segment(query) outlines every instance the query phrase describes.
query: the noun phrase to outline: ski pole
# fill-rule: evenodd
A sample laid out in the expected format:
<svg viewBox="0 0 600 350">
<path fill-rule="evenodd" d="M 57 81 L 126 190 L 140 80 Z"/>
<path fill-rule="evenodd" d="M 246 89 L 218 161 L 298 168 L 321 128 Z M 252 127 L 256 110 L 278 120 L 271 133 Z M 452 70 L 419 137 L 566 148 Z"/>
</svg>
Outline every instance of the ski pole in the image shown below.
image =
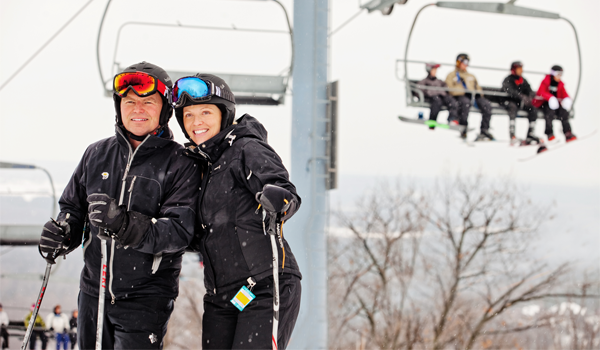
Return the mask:
<svg viewBox="0 0 600 350">
<path fill-rule="evenodd" d="M 101 241 L 101 264 L 100 285 L 99 289 L 98 310 L 97 327 L 97 331 L 95 347 L 96 350 L 102 350 L 102 343 L 104 312 L 106 281 L 107 250 L 107 245 L 106 241 L 110 235 L 108 230 L 104 229 L 104 233 L 106 234 L 106 237 L 98 236 Z"/>
<path fill-rule="evenodd" d="M 40 254 L 47 262 L 42 284 L 40 291 L 31 316 L 29 324 L 22 343 L 21 350 L 25 350 L 27 348 L 39 310 L 40 309 L 42 300 L 45 294 L 46 288 L 48 283 L 51 270 L 53 264 L 55 264 L 55 260 L 58 256 L 61 250 L 62 249 L 55 249 L 53 253 L 48 253 L 45 257 L 38 245 L 38 250 Z"/>
<path fill-rule="evenodd" d="M 270 237 L 273 257 L 273 317 L 272 340 L 272 350 L 277 350 L 278 346 L 277 342 L 278 334 L 279 308 L 280 297 L 279 293 L 278 264 L 278 253 L 276 240 L 275 236 L 279 234 L 279 230 L 280 224 L 277 219 L 277 214 L 271 214 L 270 216 L 268 233 Z M 264 229 L 267 212 L 263 208 L 263 229 Z"/>
</svg>

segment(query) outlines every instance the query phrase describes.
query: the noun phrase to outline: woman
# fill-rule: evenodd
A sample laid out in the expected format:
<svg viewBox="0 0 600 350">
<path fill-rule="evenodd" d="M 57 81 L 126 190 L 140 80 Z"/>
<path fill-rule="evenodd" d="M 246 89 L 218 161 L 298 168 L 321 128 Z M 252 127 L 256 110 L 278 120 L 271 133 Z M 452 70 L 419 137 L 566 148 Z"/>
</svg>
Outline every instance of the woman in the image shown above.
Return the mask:
<svg viewBox="0 0 600 350">
<path fill-rule="evenodd" d="M 188 156 L 196 158 L 204 169 L 199 199 L 198 226 L 202 231 L 198 248 L 202 253 L 205 264 L 205 287 L 202 344 L 204 349 L 271 348 L 274 321 L 273 254 L 270 236 L 265 233 L 290 218 L 300 207 L 300 199 L 279 156 L 267 143 L 267 132 L 261 123 L 246 113 L 235 122 L 235 98 L 225 81 L 214 75 L 196 73 L 195 77 L 180 78 L 175 84 L 171 96 L 177 119 L 186 137 L 191 141 L 187 149 Z M 276 331 L 278 348 L 283 350 L 287 346 L 299 312 L 301 289 L 301 274 L 293 254 L 285 239 L 278 237 L 279 321 Z"/>
</svg>

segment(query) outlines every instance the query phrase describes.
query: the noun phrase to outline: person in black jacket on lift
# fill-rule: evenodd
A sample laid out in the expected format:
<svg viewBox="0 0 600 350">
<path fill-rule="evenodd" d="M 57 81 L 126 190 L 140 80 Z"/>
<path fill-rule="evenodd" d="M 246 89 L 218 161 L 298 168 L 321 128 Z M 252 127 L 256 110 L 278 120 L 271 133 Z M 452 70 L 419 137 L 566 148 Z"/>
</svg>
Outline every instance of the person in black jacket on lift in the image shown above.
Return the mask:
<svg viewBox="0 0 600 350">
<path fill-rule="evenodd" d="M 429 120 L 437 121 L 437 117 L 443 105 L 447 106 L 449 112 L 447 120 L 447 124 L 454 123 L 458 126 L 458 120 L 457 111 L 458 105 L 457 101 L 448 94 L 447 90 L 447 84 L 436 77 L 437 71 L 441 64 L 430 63 L 426 63 L 426 69 L 428 76 L 416 84 L 424 86 L 431 87 L 433 89 L 423 88 L 422 90 L 426 101 L 430 103 L 430 111 Z M 435 129 L 435 126 L 428 126 L 431 130 Z"/>
<path fill-rule="evenodd" d="M 81 273 L 78 306 L 78 343 L 80 349 L 95 349 L 101 267 L 101 240 L 107 241 L 106 300 L 104 309 L 102 349 L 161 349 L 175 298 L 178 294 L 178 282 L 184 250 L 193 239 L 200 174 L 194 161 L 183 155 L 184 148 L 174 140 L 167 123 L 173 112 L 167 98 L 172 84 L 168 74 L 161 68 L 145 61 L 128 67 L 113 79 L 113 96 L 116 114 L 116 135 L 99 141 L 88 147 L 60 198 L 60 212 L 57 219 L 49 221 L 44 225 L 40 241 L 40 250 L 49 254 L 59 249 L 60 255 L 66 255 L 83 243 L 84 266 Z"/>
<path fill-rule="evenodd" d="M 285 222 L 298 210 L 301 201 L 279 156 L 267 142 L 267 131 L 258 120 L 246 114 L 235 121 L 235 97 L 224 80 L 211 74 L 196 74 L 195 76 L 181 78 L 173 86 L 172 101 L 177 119 L 186 137 L 191 141 L 188 145 L 187 154 L 198 161 L 204 170 L 199 200 L 198 215 L 201 237 L 198 248 L 203 254 L 206 294 L 204 298 L 204 312 L 202 330 L 202 349 L 270 349 L 272 345 L 273 315 L 273 255 L 270 237 L 264 233 L 270 222 L 263 223 L 263 210 Z M 301 289 L 299 267 L 286 240 L 282 239 L 277 246 L 279 258 L 278 268 L 280 301 L 277 343 L 279 349 L 286 349 L 299 312 Z M 240 299 L 236 297 L 240 292 L 246 295 Z"/>
<path fill-rule="evenodd" d="M 541 140 L 534 135 L 535 126 L 537 118 L 538 110 L 532 104 L 532 99 L 536 93 L 531 88 L 527 80 L 522 77 L 523 65 L 519 60 L 511 64 L 511 74 L 505 78 L 502 84 L 502 90 L 510 95 L 506 100 L 505 105 L 509 114 L 510 122 L 509 131 L 511 143 L 515 143 L 517 139 L 515 135 L 515 126 L 517 113 L 520 108 L 528 112 L 529 127 L 526 137 L 522 144 L 526 145 L 534 143 L 539 144 Z"/>
</svg>

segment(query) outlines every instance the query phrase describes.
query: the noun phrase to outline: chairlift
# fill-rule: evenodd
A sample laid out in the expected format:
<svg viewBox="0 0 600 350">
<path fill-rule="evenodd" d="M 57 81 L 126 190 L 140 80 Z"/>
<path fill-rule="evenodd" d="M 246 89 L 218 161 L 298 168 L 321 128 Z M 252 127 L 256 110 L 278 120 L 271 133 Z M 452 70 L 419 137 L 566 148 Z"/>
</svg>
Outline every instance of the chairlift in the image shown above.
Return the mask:
<svg viewBox="0 0 600 350">
<path fill-rule="evenodd" d="M 260 33 L 283 34 L 289 35 L 292 50 L 291 54 L 290 65 L 279 74 L 275 75 L 260 75 L 205 72 L 219 76 L 225 80 L 236 97 L 236 104 L 263 105 L 275 106 L 284 103 L 286 93 L 292 73 L 294 49 L 291 22 L 287 11 L 283 4 L 277 0 L 272 1 L 278 4 L 284 13 L 289 30 L 249 29 L 230 27 L 220 27 L 143 22 L 133 21 L 123 23 L 118 30 L 113 57 L 113 75 L 125 68 L 116 62 L 119 40 L 123 29 L 127 26 L 143 26 L 184 28 L 206 30 L 213 30 L 247 32 Z M 106 97 L 112 96 L 112 76 L 108 79 L 104 79 L 100 64 L 99 42 L 104 22 L 111 0 L 108 0 L 99 28 L 97 42 L 97 60 L 100 76 Z M 173 82 L 182 77 L 193 76 L 197 72 L 173 71 L 167 71 Z"/>
<path fill-rule="evenodd" d="M 0 224 L 0 245 L 36 245 L 39 243 L 40 235 L 42 231 L 42 225 L 25 225 L 19 224 L 15 225 L 11 224 Z M 55 217 L 57 214 L 57 199 L 55 191 L 54 184 L 52 177 L 46 169 L 39 166 L 26 164 L 21 164 L 6 162 L 0 162 L 0 169 L 42 170 L 49 179 L 50 183 L 52 198 L 52 207 L 50 217 Z"/>
<path fill-rule="evenodd" d="M 422 11 L 427 7 L 434 6 L 442 8 L 475 11 L 480 12 L 520 16 L 550 19 L 561 19 L 566 21 L 572 28 L 574 33 L 577 46 L 578 60 L 578 80 L 574 95 L 572 97 L 574 103 L 577 97 L 581 80 L 581 70 L 582 68 L 580 46 L 576 30 L 572 22 L 556 13 L 547 12 L 513 5 L 516 0 L 512 0 L 507 3 L 458 2 L 441 1 L 423 6 L 417 13 L 413 21 L 406 44 L 404 59 L 396 59 L 396 77 L 405 83 L 406 87 L 406 103 L 408 107 L 417 107 L 430 108 L 430 104 L 425 101 L 423 91 L 427 89 L 432 90 L 442 90 L 449 91 L 449 88 L 442 88 L 418 85 L 418 80 L 412 80 L 408 78 L 408 63 L 421 63 L 425 65 L 426 61 L 408 60 L 408 53 L 410 41 L 417 19 Z M 490 102 L 492 106 L 492 115 L 508 115 L 504 102 L 509 95 L 501 90 L 503 88 L 482 86 L 483 93 Z M 506 69 L 500 68 L 481 66 L 469 66 L 472 68 L 493 71 L 506 71 Z M 401 78 L 398 71 L 399 62 L 402 62 L 404 67 L 404 76 Z M 527 112 L 523 110 L 519 110 L 516 116 L 527 118 Z M 547 73 L 532 71 L 524 71 L 524 73 L 546 75 Z M 472 100 L 471 112 L 480 112 Z M 439 65 L 455 67 L 455 64 L 441 63 Z M 543 113 L 540 110 L 537 118 L 544 119 Z M 570 118 L 574 118 L 574 109 L 570 109 Z M 474 100 L 476 91 L 466 91 L 471 92 Z M 444 105 L 443 109 L 448 109 Z"/>
</svg>

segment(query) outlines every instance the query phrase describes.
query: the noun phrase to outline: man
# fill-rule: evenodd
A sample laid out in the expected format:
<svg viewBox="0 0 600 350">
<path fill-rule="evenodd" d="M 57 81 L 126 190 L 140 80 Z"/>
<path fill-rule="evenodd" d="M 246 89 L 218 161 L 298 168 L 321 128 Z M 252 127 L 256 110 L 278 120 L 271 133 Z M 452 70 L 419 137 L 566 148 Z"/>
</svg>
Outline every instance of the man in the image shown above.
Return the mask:
<svg viewBox="0 0 600 350">
<path fill-rule="evenodd" d="M 60 350 L 61 344 L 63 345 L 63 350 L 67 350 L 68 345 L 70 341 L 68 333 L 69 327 L 69 321 L 68 316 L 62 313 L 60 305 L 56 305 L 53 312 L 48 315 L 46 319 L 46 325 L 47 329 L 54 333 L 56 341 L 56 350 Z"/>
<path fill-rule="evenodd" d="M 9 324 L 9 320 L 7 314 L 3 309 L 1 302 L 0 305 L 0 324 L 1 338 L 2 338 L 1 342 L 2 344 L 1 349 L 5 349 L 9 347 L 9 335 L 7 329 L 7 328 Z"/>
<path fill-rule="evenodd" d="M 449 93 L 455 98 L 458 103 L 458 116 L 461 127 L 461 138 L 466 139 L 468 122 L 468 116 L 471 105 L 472 93 L 476 91 L 475 98 L 476 106 L 481 110 L 482 118 L 480 132 L 475 141 L 494 140 L 494 137 L 489 133 L 489 129 L 491 117 L 491 105 L 489 101 L 483 97 L 482 89 L 479 85 L 475 76 L 467 72 L 467 68 L 469 64 L 469 55 L 462 53 L 456 57 L 456 69 L 447 75 L 446 82 L 449 88 Z"/>
<path fill-rule="evenodd" d="M 102 348 L 161 349 L 175 298 L 178 294 L 178 279 L 182 263 L 182 256 L 194 233 L 195 208 L 200 176 L 193 161 L 183 155 L 183 147 L 174 141 L 172 133 L 167 124 L 173 111 L 166 98 L 172 84 L 170 76 L 161 68 L 145 61 L 128 67 L 113 79 L 113 96 L 116 113 L 116 135 L 89 145 L 60 199 L 60 212 L 56 221 L 52 220 L 45 224 L 40 242 L 42 252 L 51 254 L 58 250 L 59 255 L 65 255 L 83 243 L 84 255 L 84 267 L 81 274 L 78 309 L 82 314 L 78 326 L 79 349 L 91 349 L 95 347 L 101 262 L 101 239 L 107 242 L 106 295 L 103 323 Z"/>
<path fill-rule="evenodd" d="M 540 86 L 536 94 L 533 104 L 536 108 L 541 108 L 544 114 L 546 123 L 545 132 L 549 141 L 554 140 L 552 121 L 556 118 L 562 122 L 563 132 L 566 138 L 566 142 L 570 142 L 576 140 L 576 136 L 572 133 L 569 121 L 569 112 L 572 106 L 573 102 L 567 93 L 564 84 L 561 80 L 563 72 L 563 67 L 556 65 L 551 68 L 550 74 L 545 77 Z"/>
<path fill-rule="evenodd" d="M 443 89 L 447 88 L 446 82 L 439 80 L 436 76 L 438 67 L 440 67 L 440 64 L 430 63 L 426 63 L 426 70 L 428 74 L 426 78 L 418 82 L 418 85 L 434 87 L 432 88 L 434 89 L 422 88 L 425 100 L 430 103 L 430 113 L 429 120 L 437 121 L 437 117 L 442 106 L 443 105 L 447 106 L 449 111 L 448 120 L 448 124 L 457 121 L 457 102 Z M 428 127 L 432 130 L 436 127 L 435 126 Z"/>
<path fill-rule="evenodd" d="M 539 138 L 534 135 L 534 133 L 538 110 L 532 104 L 532 98 L 534 94 L 527 80 L 522 77 L 523 65 L 519 60 L 511 64 L 511 74 L 505 78 L 502 84 L 502 88 L 509 96 L 505 102 L 510 120 L 509 133 L 512 144 L 517 140 L 515 134 L 515 127 L 517 112 L 520 108 L 528 112 L 529 128 L 525 139 L 522 143 L 527 145 L 533 143 L 540 144 Z"/>
<path fill-rule="evenodd" d="M 48 338 L 45 333 L 46 326 L 41 316 L 38 314 L 34 321 L 34 325 L 29 343 L 30 350 L 36 349 L 36 344 L 38 336 L 42 342 L 41 346 L 42 350 L 46 350 Z M 35 310 L 35 304 L 32 304 L 29 312 L 25 318 L 24 323 L 26 329 L 27 329 L 31 320 L 33 313 L 34 308 Z"/>
</svg>

